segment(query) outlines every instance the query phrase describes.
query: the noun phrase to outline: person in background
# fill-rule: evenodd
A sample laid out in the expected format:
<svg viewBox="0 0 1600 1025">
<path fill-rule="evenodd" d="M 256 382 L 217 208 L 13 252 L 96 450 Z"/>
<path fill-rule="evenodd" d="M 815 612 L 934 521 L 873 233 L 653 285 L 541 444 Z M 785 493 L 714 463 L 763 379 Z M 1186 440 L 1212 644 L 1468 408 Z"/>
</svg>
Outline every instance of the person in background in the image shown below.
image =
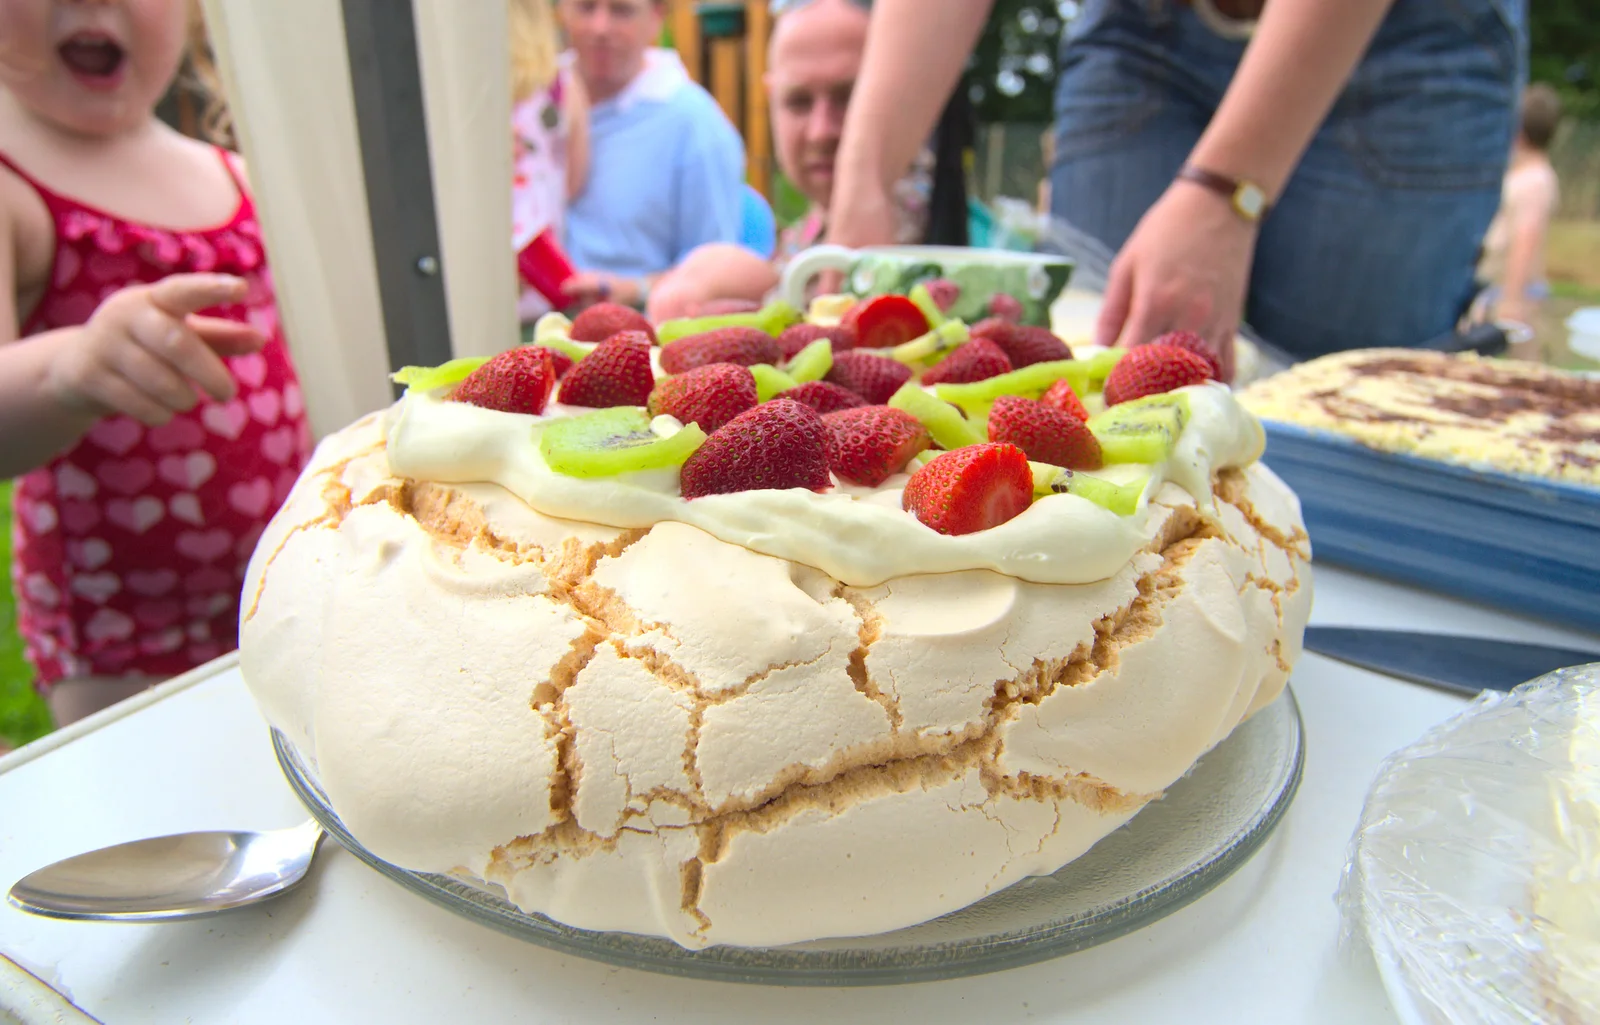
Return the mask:
<svg viewBox="0 0 1600 1025">
<path fill-rule="evenodd" d="M 1417 345 L 1452 330 L 1472 299 L 1477 248 L 1494 210 L 1513 130 L 1515 97 L 1526 67 L 1525 2 L 1518 0 L 1086 0 L 1064 31 L 1057 88 L 1057 132 L 1051 196 L 1054 214 L 1118 250 L 1098 322 L 1097 343 L 1141 344 L 1173 329 L 1195 330 L 1216 346 L 1230 374 L 1234 333 L 1243 313 L 1263 336 L 1302 359 L 1354 346 Z M 852 246 L 887 242 L 895 236 L 891 186 L 924 139 L 946 89 L 960 75 L 993 5 L 989 0 L 876 0 L 864 65 L 842 139 L 828 240 Z"/>
<path fill-rule="evenodd" d="M 591 101 L 589 174 L 583 192 L 568 209 L 564 246 L 574 266 L 584 269 L 565 285 L 577 305 L 606 299 L 644 309 L 654 280 L 700 244 L 738 241 L 742 230 L 743 140 L 708 92 L 691 80 L 675 51 L 651 47 L 663 28 L 665 0 L 560 0 L 558 9 L 572 47 L 574 65 Z"/>
<path fill-rule="evenodd" d="M 65 724 L 235 648 L 243 575 L 257 540 L 308 459 L 312 440 L 302 394 L 279 325 L 261 235 L 242 167 L 231 153 L 180 135 L 156 119 L 155 107 L 176 76 L 187 43 L 197 70 L 207 69 L 198 4 L 164 0 L 127 4 L 10 0 L 0 21 L 0 344 L 0 476 L 16 476 L 13 567 L 20 635 L 58 724 Z"/>
<path fill-rule="evenodd" d="M 1490 319 L 1533 326 L 1550 288 L 1544 276 L 1544 251 L 1549 225 L 1559 202 L 1558 178 L 1547 153 L 1561 118 L 1561 102 L 1553 87 L 1536 82 L 1525 89 L 1521 102 L 1519 129 L 1511 150 L 1510 164 L 1503 181 L 1501 205 L 1485 237 L 1479 276 L 1491 284 L 1484 297 Z M 1539 360 L 1540 344 L 1536 338 L 1513 348 L 1513 357 Z"/>
<path fill-rule="evenodd" d="M 581 78 L 558 65 L 558 39 L 550 0 L 509 0 L 509 37 L 512 77 L 513 176 L 512 194 L 513 248 L 518 251 L 543 230 L 551 230 L 560 239 L 568 203 L 582 191 L 588 164 L 588 104 Z M 524 282 L 519 300 L 519 318 L 529 324 L 550 309 L 549 301 Z"/>
<path fill-rule="evenodd" d="M 869 21 L 867 6 L 854 0 L 803 0 L 774 3 L 766 84 L 777 160 L 782 172 L 811 204 L 805 215 L 779 233 L 776 250 L 771 261 L 739 246 L 715 244 L 700 247 L 662 279 L 652 296 L 648 312 L 653 321 L 694 314 L 709 302 L 736 301 L 760 302 L 775 286 L 784 264 L 798 252 L 821 241 L 827 225 L 837 151 L 852 90 L 861 65 Z M 893 241 L 910 244 L 924 242 L 932 183 L 933 156 L 925 148 L 894 187 L 895 215 Z"/>
</svg>

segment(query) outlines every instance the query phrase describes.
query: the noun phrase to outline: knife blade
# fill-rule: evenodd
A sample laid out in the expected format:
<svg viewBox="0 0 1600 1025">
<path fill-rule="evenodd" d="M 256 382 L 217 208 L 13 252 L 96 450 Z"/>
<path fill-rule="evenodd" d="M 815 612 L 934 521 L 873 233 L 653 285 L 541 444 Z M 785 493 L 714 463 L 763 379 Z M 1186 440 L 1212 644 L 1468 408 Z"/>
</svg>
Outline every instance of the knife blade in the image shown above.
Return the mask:
<svg viewBox="0 0 1600 1025">
<path fill-rule="evenodd" d="M 1355 627 L 1310 626 L 1305 630 L 1305 649 L 1349 664 L 1426 685 L 1474 696 L 1484 689 L 1507 691 L 1520 684 L 1558 668 L 1600 661 L 1600 652 L 1461 635 Z"/>
</svg>

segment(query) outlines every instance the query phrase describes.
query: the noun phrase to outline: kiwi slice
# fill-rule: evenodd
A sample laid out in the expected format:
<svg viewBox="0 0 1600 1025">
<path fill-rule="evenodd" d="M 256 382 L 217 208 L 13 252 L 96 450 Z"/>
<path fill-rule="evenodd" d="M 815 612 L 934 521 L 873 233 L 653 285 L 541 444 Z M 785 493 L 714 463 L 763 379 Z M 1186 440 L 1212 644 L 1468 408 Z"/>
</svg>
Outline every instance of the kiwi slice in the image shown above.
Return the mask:
<svg viewBox="0 0 1600 1025">
<path fill-rule="evenodd" d="M 936 444 L 948 450 L 984 443 L 987 439 L 986 433 L 962 416 L 961 412 L 949 403 L 926 392 L 913 381 L 901 386 L 890 398 L 887 404 L 911 414 L 925 427 Z"/>
<path fill-rule="evenodd" d="M 966 324 L 958 319 L 946 319 L 925 334 L 890 349 L 890 355 L 898 361 L 914 367 L 925 360 L 937 361 L 950 353 L 970 339 L 970 333 Z"/>
<path fill-rule="evenodd" d="M 1087 424 L 1101 446 L 1103 459 L 1106 464 L 1125 463 L 1158 463 L 1169 457 L 1190 415 L 1187 397 L 1182 395 L 1161 394 L 1113 406 L 1091 417 Z"/>
<path fill-rule="evenodd" d="M 907 296 L 918 308 L 924 315 L 930 326 L 936 328 L 945 322 L 948 318 L 935 301 L 924 283 L 919 282 L 910 289 Z"/>
<path fill-rule="evenodd" d="M 443 364 L 434 367 L 404 366 L 390 376 L 393 381 L 406 386 L 410 390 L 425 392 L 457 384 L 485 363 L 489 357 L 465 357 L 450 360 Z"/>
<path fill-rule="evenodd" d="M 798 382 L 788 374 L 769 364 L 757 364 L 749 367 L 755 380 L 758 394 L 758 402 L 766 402 L 781 393 L 797 386 Z"/>
<path fill-rule="evenodd" d="M 657 433 L 648 414 L 640 407 L 610 407 L 552 423 L 540 432 L 540 451 L 547 465 L 553 470 L 571 476 L 585 478 L 605 477 L 635 471 L 658 469 L 682 465 L 706 438 L 705 432 L 692 423 L 667 436 Z"/>
<path fill-rule="evenodd" d="M 1036 495 L 1067 493 L 1077 495 L 1118 515 L 1132 515 L 1137 509 L 1139 500 L 1151 478 L 1146 474 L 1127 484 L 1120 484 L 1082 472 L 1075 472 L 1052 464 L 1030 461 Z"/>
<path fill-rule="evenodd" d="M 796 384 L 822 380 L 831 369 L 833 364 L 832 341 L 827 338 L 821 338 L 810 343 L 800 350 L 784 367 L 784 371 Z"/>
<path fill-rule="evenodd" d="M 1001 396 L 1010 395 L 1037 398 L 1058 380 L 1067 379 L 1076 393 L 1083 395 L 1089 373 L 1086 361 L 1063 360 L 1042 362 L 977 382 L 961 384 L 937 384 L 934 391 L 941 399 L 959 406 L 973 419 L 985 418 L 994 401 Z"/>
</svg>

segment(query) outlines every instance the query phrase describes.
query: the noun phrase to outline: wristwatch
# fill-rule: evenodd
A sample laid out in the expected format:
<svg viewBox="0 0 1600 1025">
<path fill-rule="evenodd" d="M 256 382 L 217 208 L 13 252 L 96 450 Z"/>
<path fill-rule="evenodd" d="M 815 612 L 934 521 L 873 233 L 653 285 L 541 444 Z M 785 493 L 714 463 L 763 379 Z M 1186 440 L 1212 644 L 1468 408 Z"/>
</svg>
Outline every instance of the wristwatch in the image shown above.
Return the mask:
<svg viewBox="0 0 1600 1025">
<path fill-rule="evenodd" d="M 1178 172 L 1177 178 L 1199 185 L 1227 198 L 1237 214 L 1252 224 L 1258 223 L 1270 207 L 1264 190 L 1254 182 L 1230 177 L 1186 163 Z"/>
</svg>

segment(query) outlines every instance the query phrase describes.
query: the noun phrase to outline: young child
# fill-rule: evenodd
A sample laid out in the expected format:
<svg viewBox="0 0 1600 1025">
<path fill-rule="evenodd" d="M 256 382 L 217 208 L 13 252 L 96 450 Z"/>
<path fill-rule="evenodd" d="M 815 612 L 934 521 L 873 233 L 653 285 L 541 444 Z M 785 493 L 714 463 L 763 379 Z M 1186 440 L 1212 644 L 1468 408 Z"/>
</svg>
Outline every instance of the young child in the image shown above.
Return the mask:
<svg viewBox="0 0 1600 1025">
<path fill-rule="evenodd" d="M 550 0 L 509 0 L 509 41 L 511 49 L 513 153 L 513 249 L 518 252 L 545 227 L 561 237 L 567 203 L 581 192 L 587 173 L 587 102 L 580 78 L 558 66 L 556 31 Z M 551 308 L 545 298 L 524 282 L 519 302 L 519 318 L 528 325 Z"/>
<path fill-rule="evenodd" d="M 0 476 L 21 475 L 15 490 L 13 575 L 21 635 L 59 724 L 69 722 L 234 648 L 244 567 L 262 530 L 304 465 L 311 443 L 302 394 L 281 336 L 259 228 L 242 172 L 230 153 L 181 136 L 158 121 L 153 110 L 176 76 L 198 5 L 180 0 L 88 4 L 61 0 L 9 0 L 0 30 L 0 269 L 9 279 L 0 292 Z"/>
<path fill-rule="evenodd" d="M 1521 103 L 1519 129 L 1503 184 L 1501 206 L 1485 237 L 1479 275 L 1492 284 L 1485 297 L 1492 319 L 1513 321 L 1533 326 L 1550 287 L 1544 277 L 1544 248 L 1549 225 L 1557 206 L 1559 194 L 1557 177 L 1547 151 L 1561 119 L 1559 95 L 1548 84 L 1533 83 L 1525 89 Z M 1537 360 L 1541 357 L 1540 343 L 1536 340 L 1513 347 L 1513 357 Z"/>
</svg>

